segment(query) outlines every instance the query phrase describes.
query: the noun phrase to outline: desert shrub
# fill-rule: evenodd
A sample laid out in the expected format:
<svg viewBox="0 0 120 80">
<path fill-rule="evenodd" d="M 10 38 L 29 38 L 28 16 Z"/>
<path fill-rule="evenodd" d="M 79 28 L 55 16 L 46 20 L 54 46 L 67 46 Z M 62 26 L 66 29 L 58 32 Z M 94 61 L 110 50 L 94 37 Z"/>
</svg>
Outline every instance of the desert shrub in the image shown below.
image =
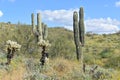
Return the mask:
<svg viewBox="0 0 120 80">
<path fill-rule="evenodd" d="M 49 51 L 50 51 L 50 55 L 52 58 L 57 57 L 63 57 L 69 59 L 74 59 L 75 57 L 75 50 L 74 43 L 70 40 L 68 40 L 64 38 L 57 38 L 59 39 L 55 39 L 57 40 L 53 42 L 55 43 L 52 43 L 51 47 Z"/>
<path fill-rule="evenodd" d="M 32 58 L 29 58 L 25 60 L 26 70 L 28 72 L 24 73 L 24 75 L 23 80 L 50 80 L 48 76 L 44 74 L 41 73 L 41 71 L 43 68 L 42 69 L 39 63 L 38 64 L 36 60 Z"/>
<path fill-rule="evenodd" d="M 104 79 L 109 80 L 113 79 L 112 78 L 112 76 L 114 72 L 114 70 L 110 69 L 105 69 L 97 65 L 91 65 L 86 65 L 86 70 L 85 68 L 86 71 L 84 76 L 85 80 L 106 80 Z M 96 70 L 95 68 L 97 66 Z"/>
<path fill-rule="evenodd" d="M 93 75 L 93 77 L 92 75 L 93 79 L 97 80 L 95 79 L 99 80 L 97 79 L 101 80 L 108 79 L 106 80 L 111 80 L 112 79 L 112 75 L 114 74 L 111 74 L 115 71 L 111 69 L 106 69 L 99 67 Z"/>
<path fill-rule="evenodd" d="M 113 56 L 112 58 L 108 59 L 107 64 L 106 62 L 105 67 L 113 68 L 118 69 L 120 69 L 120 55 L 118 56 Z"/>
<path fill-rule="evenodd" d="M 111 50 L 109 48 L 105 48 L 100 54 L 101 58 L 107 58 L 112 56 Z"/>
<path fill-rule="evenodd" d="M 94 64 L 95 60 L 95 58 L 92 54 L 86 53 L 84 55 L 84 63 L 90 64 Z"/>
</svg>

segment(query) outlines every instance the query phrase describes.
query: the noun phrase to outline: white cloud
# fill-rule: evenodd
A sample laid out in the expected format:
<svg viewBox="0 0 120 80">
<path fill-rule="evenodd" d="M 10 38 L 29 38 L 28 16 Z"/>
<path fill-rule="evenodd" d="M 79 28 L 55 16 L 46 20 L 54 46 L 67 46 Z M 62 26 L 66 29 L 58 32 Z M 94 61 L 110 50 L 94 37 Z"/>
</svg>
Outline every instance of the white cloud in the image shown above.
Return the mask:
<svg viewBox="0 0 120 80">
<path fill-rule="evenodd" d="M 97 33 L 113 33 L 119 30 L 120 22 L 120 21 L 115 20 L 117 19 L 112 19 L 108 17 L 108 18 L 92 19 L 87 20 L 86 19 L 85 24 L 87 31 L 91 31 Z"/>
<path fill-rule="evenodd" d="M 1 10 L 0 12 L 0 17 L 2 17 L 3 16 L 3 12 Z"/>
<path fill-rule="evenodd" d="M 120 7 L 120 1 L 116 1 L 118 2 L 115 2 L 115 6 L 118 7 Z"/>
<path fill-rule="evenodd" d="M 80 9 L 76 8 L 78 9 L 74 9 L 64 10 L 65 9 L 61 10 L 52 10 L 54 11 L 50 10 L 42 10 L 44 11 L 40 10 L 36 12 L 40 12 L 42 15 L 43 22 L 44 21 L 51 23 L 50 22 L 57 24 L 56 23 L 61 25 L 56 25 L 58 26 L 63 26 L 68 29 L 73 30 L 73 13 L 74 11 L 78 11 Z M 119 27 L 117 26 L 120 26 L 120 21 L 116 20 L 117 19 L 112 19 L 109 17 L 107 18 L 92 19 L 85 20 L 85 23 L 86 31 L 90 31 L 100 33 L 110 33 L 115 32 L 119 30 Z"/>
<path fill-rule="evenodd" d="M 71 9 L 67 10 L 63 9 L 59 10 L 52 10 L 54 11 L 50 10 L 43 10 L 45 11 L 40 10 L 36 11 L 39 12 L 42 14 L 42 19 L 44 19 L 46 21 L 50 21 L 58 24 L 62 24 L 60 26 L 62 25 L 67 26 L 71 26 L 72 25 L 72 21 L 73 17 L 71 16 L 73 16 L 73 12 L 76 11 L 80 10 L 78 8 L 76 9 Z"/>
</svg>

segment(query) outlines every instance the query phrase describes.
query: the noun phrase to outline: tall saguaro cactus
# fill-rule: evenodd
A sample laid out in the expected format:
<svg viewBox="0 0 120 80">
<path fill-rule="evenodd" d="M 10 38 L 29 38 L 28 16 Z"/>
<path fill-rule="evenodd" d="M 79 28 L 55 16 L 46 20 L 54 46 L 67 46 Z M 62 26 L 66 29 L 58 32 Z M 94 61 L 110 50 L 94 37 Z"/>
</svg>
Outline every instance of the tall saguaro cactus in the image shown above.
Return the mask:
<svg viewBox="0 0 120 80">
<path fill-rule="evenodd" d="M 74 40 L 76 47 L 77 60 L 83 59 L 82 58 L 82 48 L 84 45 L 84 38 L 85 34 L 84 23 L 84 16 L 83 7 L 81 7 L 79 11 L 79 23 L 78 20 L 78 13 L 75 11 L 74 10 L 73 17 L 73 24 L 74 36 Z"/>
<path fill-rule="evenodd" d="M 79 60 L 80 56 L 81 52 L 80 54 L 80 46 L 79 37 L 79 33 L 78 20 L 78 15 L 76 11 L 73 13 L 73 25 L 74 35 L 74 39 L 76 47 L 77 60 Z"/>
<path fill-rule="evenodd" d="M 47 31 L 48 33 L 47 25 L 43 23 L 42 24 L 40 13 L 37 13 L 37 29 L 34 22 L 34 14 L 31 15 L 32 22 L 31 20 L 32 24 L 33 32 L 36 38 L 37 38 L 37 42 L 38 46 L 42 47 L 42 56 L 40 60 L 44 66 L 45 61 L 44 58 L 45 60 L 46 54 L 49 55 L 44 51 L 46 51 L 46 47 L 50 46 L 50 45 L 47 39 Z"/>
</svg>

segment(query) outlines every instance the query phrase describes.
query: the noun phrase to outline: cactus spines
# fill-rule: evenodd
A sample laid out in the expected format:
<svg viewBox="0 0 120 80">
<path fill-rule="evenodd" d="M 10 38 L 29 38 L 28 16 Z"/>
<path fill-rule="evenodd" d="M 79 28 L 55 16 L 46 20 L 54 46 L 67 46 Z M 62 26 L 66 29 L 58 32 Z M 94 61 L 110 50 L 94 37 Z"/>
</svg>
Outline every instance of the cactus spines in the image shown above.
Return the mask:
<svg viewBox="0 0 120 80">
<path fill-rule="evenodd" d="M 85 33 L 84 22 L 84 12 L 83 7 L 80 7 L 79 14 L 79 38 L 82 46 L 84 46 L 85 41 L 84 40 Z"/>
<path fill-rule="evenodd" d="M 74 32 L 73 30 L 74 34 L 74 40 L 76 47 L 77 60 L 82 59 L 82 47 L 84 44 L 84 20 L 83 16 L 84 18 L 83 14 L 84 16 L 83 12 L 83 8 L 80 8 L 79 15 L 79 23 L 78 20 L 78 13 L 75 11 L 74 10 L 73 17 L 73 28 Z"/>
</svg>

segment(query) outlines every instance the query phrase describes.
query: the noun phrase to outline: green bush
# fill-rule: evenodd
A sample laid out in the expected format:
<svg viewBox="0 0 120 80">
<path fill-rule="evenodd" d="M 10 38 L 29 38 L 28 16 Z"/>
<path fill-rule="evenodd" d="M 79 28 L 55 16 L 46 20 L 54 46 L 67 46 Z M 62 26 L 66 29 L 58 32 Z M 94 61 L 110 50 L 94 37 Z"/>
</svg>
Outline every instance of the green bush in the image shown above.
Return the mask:
<svg viewBox="0 0 120 80">
<path fill-rule="evenodd" d="M 112 53 L 110 49 L 109 48 L 105 48 L 100 54 L 101 58 L 108 58 L 112 56 Z"/>
<path fill-rule="evenodd" d="M 118 56 L 113 56 L 112 58 L 108 59 L 107 64 L 106 62 L 105 67 L 109 68 L 107 67 L 111 68 L 120 69 L 120 55 Z"/>
</svg>

